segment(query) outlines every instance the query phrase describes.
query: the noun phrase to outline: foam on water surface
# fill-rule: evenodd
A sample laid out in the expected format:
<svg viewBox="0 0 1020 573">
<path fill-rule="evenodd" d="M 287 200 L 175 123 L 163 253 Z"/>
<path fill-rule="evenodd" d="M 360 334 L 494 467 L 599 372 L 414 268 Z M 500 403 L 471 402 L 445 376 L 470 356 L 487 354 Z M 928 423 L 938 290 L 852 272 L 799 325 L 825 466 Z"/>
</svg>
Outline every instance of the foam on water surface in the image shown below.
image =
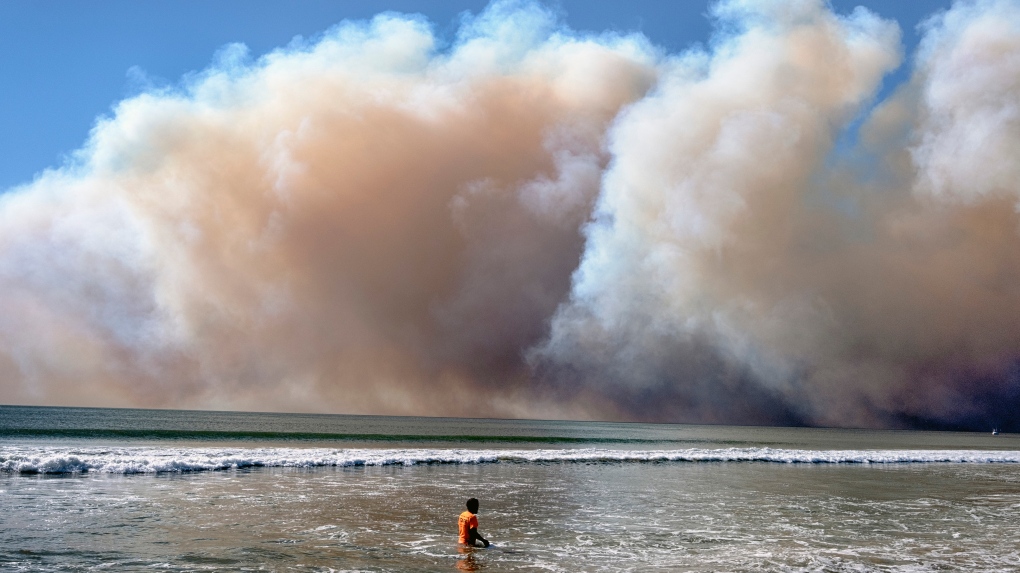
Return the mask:
<svg viewBox="0 0 1020 573">
<path fill-rule="evenodd" d="M 1020 464 L 1020 451 L 932 450 L 818 450 L 762 448 L 740 448 L 652 450 L 619 450 L 600 448 L 563 449 L 366 449 L 280 448 L 124 447 L 84 447 L 15 445 L 0 447 L 0 471 L 10 474 L 76 474 L 81 473 L 138 474 L 209 471 L 264 467 L 289 467 L 298 468 L 376 466 L 435 464 L 552 463 L 745 463 L 820 464 Z"/>
</svg>

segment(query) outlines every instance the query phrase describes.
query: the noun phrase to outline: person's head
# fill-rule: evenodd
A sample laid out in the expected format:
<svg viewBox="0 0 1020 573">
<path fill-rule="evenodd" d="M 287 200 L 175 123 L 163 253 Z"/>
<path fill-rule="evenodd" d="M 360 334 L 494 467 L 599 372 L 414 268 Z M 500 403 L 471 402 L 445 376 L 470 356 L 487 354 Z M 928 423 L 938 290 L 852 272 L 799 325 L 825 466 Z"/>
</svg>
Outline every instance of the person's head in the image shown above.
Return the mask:
<svg viewBox="0 0 1020 573">
<path fill-rule="evenodd" d="M 471 498 L 466 502 L 467 509 L 473 514 L 478 512 L 479 506 L 479 501 L 475 498 Z"/>
</svg>

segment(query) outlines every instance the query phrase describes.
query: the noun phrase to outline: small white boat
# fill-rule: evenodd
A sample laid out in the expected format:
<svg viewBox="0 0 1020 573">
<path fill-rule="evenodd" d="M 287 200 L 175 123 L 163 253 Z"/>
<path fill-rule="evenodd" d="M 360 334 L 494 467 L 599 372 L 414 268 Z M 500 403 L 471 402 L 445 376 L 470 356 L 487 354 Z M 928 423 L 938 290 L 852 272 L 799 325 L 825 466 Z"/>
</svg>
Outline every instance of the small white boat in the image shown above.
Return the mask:
<svg viewBox="0 0 1020 573">
<path fill-rule="evenodd" d="M 997 428 L 993 428 L 992 433 L 992 435 L 998 435 L 999 433 L 999 429 Z"/>
</svg>

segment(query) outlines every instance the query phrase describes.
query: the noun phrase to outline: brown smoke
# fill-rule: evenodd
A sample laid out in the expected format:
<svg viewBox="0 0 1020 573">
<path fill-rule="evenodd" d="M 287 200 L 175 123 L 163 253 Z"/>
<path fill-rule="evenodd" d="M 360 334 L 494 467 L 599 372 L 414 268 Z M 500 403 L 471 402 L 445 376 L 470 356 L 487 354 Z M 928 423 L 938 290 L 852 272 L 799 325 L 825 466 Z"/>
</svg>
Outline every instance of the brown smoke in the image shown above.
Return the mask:
<svg viewBox="0 0 1020 573">
<path fill-rule="evenodd" d="M 227 62 L 208 70 L 182 93 L 151 93 L 120 103 L 114 117 L 98 124 L 77 166 L 51 172 L 5 197 L 2 248 L 6 302 L 2 313 L 4 401 L 72 404 L 170 406 L 442 414 L 570 414 L 570 406 L 539 407 L 522 392 L 528 376 L 520 354 L 544 335 L 547 318 L 566 294 L 583 245 L 579 227 L 589 214 L 606 158 L 602 145 L 605 130 L 622 106 L 643 96 L 656 77 L 651 50 L 640 38 L 585 39 L 562 35 L 544 9 L 495 7 L 463 28 L 456 49 L 441 55 L 425 22 L 384 16 L 364 24 L 343 24 L 309 48 L 272 53 L 250 69 Z"/>
<path fill-rule="evenodd" d="M 1008 1 L 964 2 L 926 23 L 913 78 L 885 102 L 872 102 L 884 76 L 902 64 L 899 28 L 864 9 L 838 17 L 820 0 L 730 0 L 713 8 L 723 30 L 711 49 L 666 56 L 639 36 L 582 37 L 563 27 L 540 5 L 499 2 L 463 25 L 451 48 L 441 49 L 426 21 L 390 15 L 338 26 L 313 43 L 278 51 L 245 65 L 224 49 L 220 62 L 176 88 L 121 101 L 113 117 L 100 121 L 74 161 L 0 197 L 0 402 L 446 415 L 478 415 L 873 426 L 1020 427 L 1020 282 L 1020 161 L 1020 7 Z"/>
</svg>

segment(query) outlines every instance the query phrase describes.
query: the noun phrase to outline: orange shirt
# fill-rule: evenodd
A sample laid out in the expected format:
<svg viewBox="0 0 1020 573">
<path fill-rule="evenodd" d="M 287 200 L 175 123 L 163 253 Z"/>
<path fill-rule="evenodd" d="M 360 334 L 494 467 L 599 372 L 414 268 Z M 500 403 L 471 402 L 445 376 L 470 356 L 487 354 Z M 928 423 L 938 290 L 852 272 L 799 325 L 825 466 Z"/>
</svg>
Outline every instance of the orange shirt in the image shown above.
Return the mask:
<svg viewBox="0 0 1020 573">
<path fill-rule="evenodd" d="M 463 544 L 467 544 L 470 542 L 469 529 L 478 527 L 478 521 L 477 516 L 469 511 L 465 511 L 460 514 L 458 521 L 459 533 L 459 542 Z"/>
</svg>

